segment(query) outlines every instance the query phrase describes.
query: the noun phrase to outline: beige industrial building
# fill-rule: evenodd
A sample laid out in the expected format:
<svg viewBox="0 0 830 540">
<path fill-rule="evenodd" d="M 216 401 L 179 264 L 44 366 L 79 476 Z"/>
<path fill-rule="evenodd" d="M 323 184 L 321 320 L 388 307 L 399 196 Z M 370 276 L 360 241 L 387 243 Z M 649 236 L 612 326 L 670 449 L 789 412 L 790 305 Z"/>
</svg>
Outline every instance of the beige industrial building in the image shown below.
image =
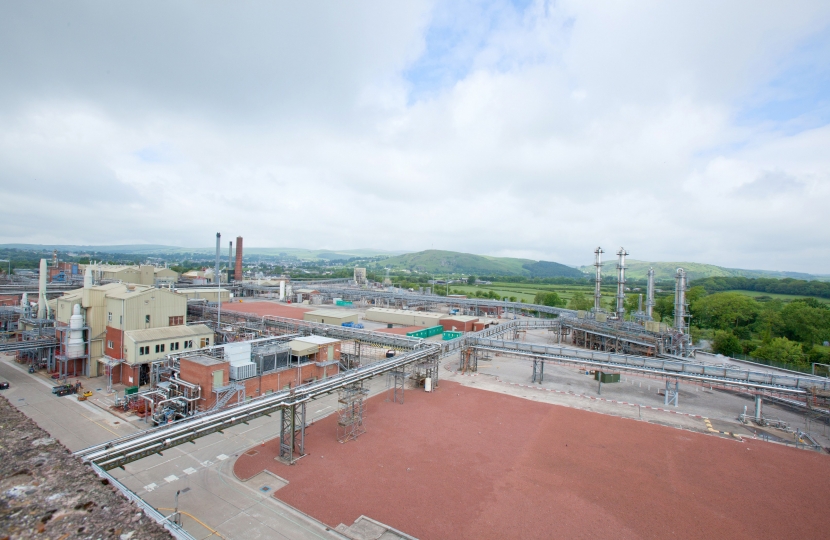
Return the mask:
<svg viewBox="0 0 830 540">
<path fill-rule="evenodd" d="M 184 325 L 186 321 L 187 298 L 169 290 L 127 283 L 111 283 L 97 286 L 91 286 L 71 291 L 49 302 L 58 324 L 68 325 L 75 305 L 79 305 L 88 330 L 89 352 L 88 376 L 99 376 L 99 363 L 119 363 L 123 357 L 123 335 L 126 331 L 142 329 Z"/>
<path fill-rule="evenodd" d="M 130 386 L 142 384 L 146 384 L 149 376 L 149 363 L 163 358 L 169 353 L 201 348 L 213 345 L 214 334 L 212 329 L 203 324 L 188 326 L 171 326 L 138 330 L 129 330 L 124 332 L 124 354 L 123 363 L 114 367 L 112 379 L 114 383 L 121 383 Z"/>
<path fill-rule="evenodd" d="M 126 283 L 130 283 L 151 286 L 163 286 L 176 283 L 179 277 L 178 273 L 168 268 L 149 265 L 142 265 L 138 266 L 130 265 L 80 265 L 82 271 L 88 266 L 93 272 L 95 277 L 100 280 L 120 281 Z"/>
<path fill-rule="evenodd" d="M 340 325 L 351 322 L 357 324 L 359 321 L 359 314 L 351 311 L 331 309 L 333 310 L 318 310 L 307 312 L 303 314 L 303 320 L 334 325 Z"/>
<path fill-rule="evenodd" d="M 371 308 L 366 310 L 364 317 L 365 320 L 390 324 L 395 324 L 407 326 L 418 326 L 431 327 L 439 325 L 440 319 L 446 318 L 448 314 L 420 311 L 404 310 L 385 308 Z"/>
<path fill-rule="evenodd" d="M 221 302 L 229 302 L 231 298 L 230 290 L 225 289 L 221 289 L 217 287 L 200 287 L 196 288 L 190 288 L 176 289 L 175 292 L 183 296 L 189 300 L 202 299 L 211 302 L 218 302 L 217 298 L 221 297 Z"/>
</svg>

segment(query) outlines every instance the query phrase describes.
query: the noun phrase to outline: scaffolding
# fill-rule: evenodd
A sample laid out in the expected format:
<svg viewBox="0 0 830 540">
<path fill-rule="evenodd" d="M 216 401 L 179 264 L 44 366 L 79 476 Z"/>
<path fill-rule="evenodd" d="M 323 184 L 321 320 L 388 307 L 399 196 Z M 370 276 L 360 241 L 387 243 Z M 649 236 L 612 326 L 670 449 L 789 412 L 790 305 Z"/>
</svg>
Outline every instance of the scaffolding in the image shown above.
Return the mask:
<svg viewBox="0 0 830 540">
<path fill-rule="evenodd" d="M 281 408 L 280 413 L 280 446 L 278 459 L 284 463 L 288 464 L 292 464 L 299 459 L 305 456 L 304 447 L 304 443 L 306 411 L 306 402 L 288 404 Z"/>
<path fill-rule="evenodd" d="M 365 405 L 364 398 L 368 393 L 368 389 L 364 388 L 362 382 L 358 382 L 341 388 L 338 392 L 338 406 L 337 440 L 341 443 L 356 439 L 360 435 L 365 433 Z"/>
<path fill-rule="evenodd" d="M 389 396 L 386 400 L 402 404 L 404 403 L 404 390 L 406 381 L 409 377 L 411 375 L 404 370 L 395 370 L 387 372 L 387 385 L 389 388 Z"/>
</svg>

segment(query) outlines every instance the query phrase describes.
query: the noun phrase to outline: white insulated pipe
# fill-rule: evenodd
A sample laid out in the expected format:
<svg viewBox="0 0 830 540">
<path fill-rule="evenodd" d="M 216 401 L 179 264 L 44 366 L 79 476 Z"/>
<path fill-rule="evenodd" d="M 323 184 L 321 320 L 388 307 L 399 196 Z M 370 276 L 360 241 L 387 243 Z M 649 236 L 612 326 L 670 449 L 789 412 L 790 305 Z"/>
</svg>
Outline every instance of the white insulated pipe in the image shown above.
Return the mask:
<svg viewBox="0 0 830 540">
<path fill-rule="evenodd" d="M 653 267 L 650 267 L 648 271 L 647 291 L 646 302 L 646 314 L 649 318 L 653 318 L 653 309 L 655 305 L 654 294 L 654 277 L 655 275 Z"/>
</svg>

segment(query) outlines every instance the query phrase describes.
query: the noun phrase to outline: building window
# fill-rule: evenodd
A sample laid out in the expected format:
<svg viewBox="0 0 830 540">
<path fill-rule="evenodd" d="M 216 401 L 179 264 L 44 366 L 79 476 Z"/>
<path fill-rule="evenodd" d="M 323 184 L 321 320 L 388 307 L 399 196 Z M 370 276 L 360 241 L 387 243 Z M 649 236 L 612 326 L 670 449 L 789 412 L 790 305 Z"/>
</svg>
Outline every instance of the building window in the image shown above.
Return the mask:
<svg viewBox="0 0 830 540">
<path fill-rule="evenodd" d="M 148 314 L 146 315 L 145 316 L 145 323 L 149 324 L 150 322 L 150 315 Z"/>
<path fill-rule="evenodd" d="M 173 316 L 169 317 L 169 326 L 173 326 L 182 325 L 184 324 L 184 317 L 182 316 Z"/>
<path fill-rule="evenodd" d="M 171 342 L 170 347 L 170 351 L 179 350 L 179 347 L 180 343 L 178 342 Z"/>
<path fill-rule="evenodd" d="M 140 346 L 139 349 L 139 355 L 141 355 L 141 356 L 149 354 L 149 346 Z"/>
<path fill-rule="evenodd" d="M 183 346 L 186 350 L 188 348 L 192 348 L 193 346 L 193 341 L 191 340 L 185 340 Z"/>
<path fill-rule="evenodd" d="M 112 312 L 108 312 L 108 322 L 112 322 Z"/>
<path fill-rule="evenodd" d="M 155 352 L 157 353 L 161 353 L 165 352 L 165 344 L 157 344 L 155 347 Z"/>
<path fill-rule="evenodd" d="M 210 346 L 210 338 L 202 338 L 200 341 L 200 348 L 202 348 Z"/>
<path fill-rule="evenodd" d="M 112 349 L 114 348 L 114 342 L 110 340 L 107 343 L 107 348 Z"/>
</svg>

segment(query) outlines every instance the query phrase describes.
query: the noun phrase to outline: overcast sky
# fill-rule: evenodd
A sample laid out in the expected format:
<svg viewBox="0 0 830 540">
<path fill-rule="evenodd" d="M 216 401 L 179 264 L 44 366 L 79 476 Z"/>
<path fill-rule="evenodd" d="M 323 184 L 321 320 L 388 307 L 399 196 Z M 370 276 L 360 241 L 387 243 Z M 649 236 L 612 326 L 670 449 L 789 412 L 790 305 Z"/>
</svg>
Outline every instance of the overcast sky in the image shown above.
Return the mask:
<svg viewBox="0 0 830 540">
<path fill-rule="evenodd" d="M 635 259 L 708 262 L 725 266 L 830 273 L 830 1 L 696 1 L 422 2 L 202 2 L 0 2 L 0 242 L 211 246 L 217 231 L 256 247 L 371 248 L 414 251 L 431 248 L 550 260 L 574 265 L 588 263 L 597 244 L 610 253 L 624 245 Z"/>
</svg>

